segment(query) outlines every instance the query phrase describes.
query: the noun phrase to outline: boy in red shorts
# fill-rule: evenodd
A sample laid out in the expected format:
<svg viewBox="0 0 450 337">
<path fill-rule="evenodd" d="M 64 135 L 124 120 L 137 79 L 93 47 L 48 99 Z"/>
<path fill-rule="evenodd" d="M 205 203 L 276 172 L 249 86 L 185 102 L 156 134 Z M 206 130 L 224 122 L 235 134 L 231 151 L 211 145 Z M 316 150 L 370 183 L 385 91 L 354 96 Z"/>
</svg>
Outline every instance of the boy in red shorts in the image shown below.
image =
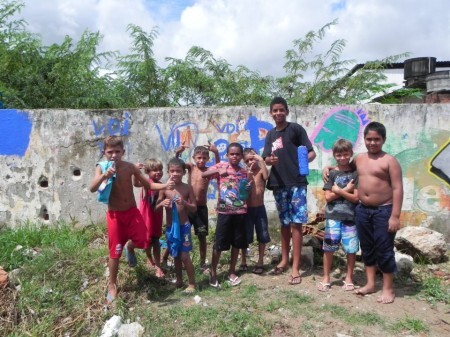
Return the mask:
<svg viewBox="0 0 450 337">
<path fill-rule="evenodd" d="M 137 264 L 134 248 L 146 249 L 148 244 L 147 235 L 147 230 L 143 219 L 137 207 L 133 191 L 133 177 L 142 184 L 143 188 L 157 190 L 168 188 L 173 188 L 173 182 L 170 181 L 166 184 L 160 184 L 152 183 L 151 185 L 134 164 L 127 162 L 121 160 L 125 152 L 123 142 L 120 136 L 109 136 L 104 141 L 104 148 L 103 153 L 108 162 L 101 162 L 97 164 L 94 177 L 91 183 L 90 191 L 93 192 L 99 191 L 99 200 L 108 204 L 107 221 L 109 256 L 108 269 L 109 267 L 109 279 L 106 299 L 109 305 L 117 297 L 117 279 L 119 263 L 119 259 L 124 248 L 126 249 L 128 263 L 132 268 Z"/>
</svg>

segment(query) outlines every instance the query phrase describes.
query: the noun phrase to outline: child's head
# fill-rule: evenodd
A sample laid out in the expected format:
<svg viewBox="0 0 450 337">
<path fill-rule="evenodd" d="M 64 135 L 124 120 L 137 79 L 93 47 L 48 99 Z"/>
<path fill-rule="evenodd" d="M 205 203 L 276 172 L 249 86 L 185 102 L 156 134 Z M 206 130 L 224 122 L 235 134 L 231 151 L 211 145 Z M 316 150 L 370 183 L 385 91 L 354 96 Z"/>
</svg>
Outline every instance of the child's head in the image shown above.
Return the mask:
<svg viewBox="0 0 450 337">
<path fill-rule="evenodd" d="M 284 98 L 280 97 L 274 97 L 270 103 L 270 111 L 272 111 L 274 106 L 275 105 L 279 104 L 283 106 L 287 113 L 289 111 L 287 102 Z"/>
<path fill-rule="evenodd" d="M 152 158 L 150 159 L 146 159 L 144 163 L 144 172 L 149 175 L 149 176 L 152 180 L 156 180 L 158 181 L 162 178 L 163 174 L 163 164 L 161 161 L 157 159 Z"/>
<path fill-rule="evenodd" d="M 237 143 L 230 143 L 227 148 L 227 156 L 230 164 L 233 165 L 238 165 L 242 158 L 243 154 L 243 148 L 241 144 Z"/>
<path fill-rule="evenodd" d="M 255 155 L 256 153 L 256 151 L 252 148 L 245 148 L 243 151 L 243 159 L 247 167 L 251 168 L 254 162 L 255 163 L 257 161 L 255 157 L 251 155 Z"/>
<path fill-rule="evenodd" d="M 196 166 L 200 168 L 204 168 L 209 160 L 209 150 L 204 146 L 198 146 L 194 148 L 193 157 L 192 157 L 194 161 Z"/>
<path fill-rule="evenodd" d="M 369 153 L 373 154 L 377 154 L 382 151 L 382 147 L 386 139 L 386 129 L 384 125 L 380 123 L 376 122 L 371 122 L 365 127 L 364 132 L 364 139 L 365 145 Z"/>
<path fill-rule="evenodd" d="M 366 137 L 369 132 L 370 131 L 374 131 L 378 133 L 383 139 L 384 140 L 386 140 L 386 130 L 385 126 L 381 123 L 377 122 L 371 122 L 365 127 L 364 132 L 364 137 Z"/>
<path fill-rule="evenodd" d="M 123 139 L 119 136 L 109 136 L 104 139 L 103 146 L 103 152 L 107 160 L 120 161 L 124 153 L 125 153 Z"/>
<path fill-rule="evenodd" d="M 344 166 L 348 165 L 353 155 L 353 146 L 351 142 L 345 139 L 338 139 L 334 144 L 332 149 L 333 155 L 338 164 L 338 166 Z"/>
<path fill-rule="evenodd" d="M 169 161 L 168 166 L 168 170 L 169 178 L 170 178 L 176 183 L 180 182 L 184 174 L 185 174 L 186 166 L 185 162 L 182 159 L 178 158 L 173 158 Z"/>
</svg>

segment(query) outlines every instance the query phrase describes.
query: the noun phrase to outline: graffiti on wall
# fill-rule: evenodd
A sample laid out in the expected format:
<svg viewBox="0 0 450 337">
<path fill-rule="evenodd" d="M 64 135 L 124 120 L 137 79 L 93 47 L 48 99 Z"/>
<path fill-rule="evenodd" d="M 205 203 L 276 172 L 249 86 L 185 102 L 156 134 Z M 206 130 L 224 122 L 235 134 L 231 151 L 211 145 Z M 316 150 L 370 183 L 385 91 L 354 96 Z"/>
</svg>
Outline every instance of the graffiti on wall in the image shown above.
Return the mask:
<svg viewBox="0 0 450 337">
<path fill-rule="evenodd" d="M 450 185 L 450 140 L 448 140 L 431 159 L 429 167 L 429 171 L 438 178 L 445 182 L 448 185 Z"/>
<path fill-rule="evenodd" d="M 361 138 L 365 125 L 369 123 L 370 120 L 367 113 L 361 109 L 354 111 L 346 107 L 338 107 L 333 109 L 323 117 L 313 132 L 310 137 L 312 142 L 319 147 L 322 151 L 331 152 L 333 144 L 339 139 L 342 138 L 346 139 L 356 145 Z"/>
<path fill-rule="evenodd" d="M 29 144 L 32 127 L 32 124 L 27 113 L 22 111 L 5 109 L 0 111 L 0 133 L 2 136 L 2 140 L 0 143 L 0 155 L 9 155 L 24 156 Z"/>
<path fill-rule="evenodd" d="M 131 120 L 131 116 L 129 111 L 124 111 L 121 119 L 112 117 L 105 120 L 93 121 L 92 122 L 93 129 L 95 137 L 96 138 L 101 140 L 97 142 L 100 152 L 103 153 L 103 139 L 109 136 L 128 136 L 130 127 Z"/>
</svg>

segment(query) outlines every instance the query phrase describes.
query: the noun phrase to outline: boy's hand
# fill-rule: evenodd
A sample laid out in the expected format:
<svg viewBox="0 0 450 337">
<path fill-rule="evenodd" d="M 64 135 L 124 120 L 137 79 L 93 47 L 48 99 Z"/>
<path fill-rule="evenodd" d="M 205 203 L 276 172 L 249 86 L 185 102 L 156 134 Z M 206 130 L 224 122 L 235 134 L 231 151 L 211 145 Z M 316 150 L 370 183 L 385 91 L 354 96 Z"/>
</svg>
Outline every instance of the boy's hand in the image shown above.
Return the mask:
<svg viewBox="0 0 450 337">
<path fill-rule="evenodd" d="M 175 154 L 177 158 L 178 158 L 185 149 L 186 147 L 182 145 L 180 147 L 176 149 Z"/>
<path fill-rule="evenodd" d="M 175 182 L 172 180 L 172 176 L 171 178 L 170 176 L 166 184 L 166 189 L 171 190 L 173 190 L 175 186 Z"/>
<path fill-rule="evenodd" d="M 354 181 L 353 179 L 346 185 L 347 186 L 343 189 L 350 193 L 352 193 L 354 190 Z"/>
<path fill-rule="evenodd" d="M 115 166 L 111 166 L 108 170 L 103 173 L 104 178 L 107 179 L 111 178 L 116 172 Z"/>
<path fill-rule="evenodd" d="M 228 176 L 228 173 L 226 168 L 222 168 L 218 170 L 218 174 L 222 177 L 224 177 Z"/>
<path fill-rule="evenodd" d="M 392 215 L 389 219 L 388 224 L 388 232 L 397 232 L 400 228 L 400 221 L 399 217 L 393 216 Z"/>
<path fill-rule="evenodd" d="M 210 145 L 205 145 L 206 148 L 210 151 L 214 153 L 218 153 L 219 152 L 215 144 L 208 144 Z"/>
<path fill-rule="evenodd" d="M 339 194 L 339 193 L 341 189 L 336 183 L 334 183 L 331 189 L 332 192 L 338 194 Z"/>
<path fill-rule="evenodd" d="M 139 162 L 135 163 L 135 166 L 139 169 L 143 169 L 144 168 L 144 164 L 142 163 Z"/>
<path fill-rule="evenodd" d="M 171 199 L 167 198 L 163 200 L 160 205 L 163 207 L 170 208 L 171 208 L 172 202 L 171 204 Z"/>
<path fill-rule="evenodd" d="M 267 157 L 268 161 L 268 164 L 273 166 L 274 165 L 278 164 L 278 157 L 276 156 L 272 153 L 270 157 Z"/>
<path fill-rule="evenodd" d="M 322 178 L 324 183 L 327 183 L 329 179 L 329 175 L 330 171 L 332 168 L 330 166 L 326 166 L 322 171 Z"/>
</svg>

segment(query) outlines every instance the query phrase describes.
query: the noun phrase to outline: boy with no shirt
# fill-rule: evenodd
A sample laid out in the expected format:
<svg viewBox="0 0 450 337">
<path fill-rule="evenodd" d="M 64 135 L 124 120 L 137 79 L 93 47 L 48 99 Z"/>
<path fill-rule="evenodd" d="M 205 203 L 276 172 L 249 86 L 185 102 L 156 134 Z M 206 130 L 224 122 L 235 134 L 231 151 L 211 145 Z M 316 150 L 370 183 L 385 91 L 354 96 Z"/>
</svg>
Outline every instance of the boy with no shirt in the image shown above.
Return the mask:
<svg viewBox="0 0 450 337">
<path fill-rule="evenodd" d="M 164 207 L 166 210 L 166 223 L 168 227 L 167 231 L 170 231 L 170 227 L 173 226 L 172 207 L 174 201 L 176 204 L 182 241 L 180 246 L 174 257 L 176 277 L 176 284 L 177 288 L 181 288 L 183 284 L 182 281 L 182 264 L 187 272 L 189 286 L 183 291 L 186 293 L 191 293 L 195 291 L 195 271 L 189 253 L 192 249 L 191 230 L 191 225 L 188 218 L 188 212 L 196 212 L 196 208 L 195 199 L 192 186 L 182 182 L 182 178 L 186 169 L 185 164 L 180 158 L 172 158 L 168 164 L 168 168 L 169 180 L 174 181 L 174 186 L 173 190 L 168 190 L 162 191 L 159 195 L 155 210 L 158 211 Z"/>
<path fill-rule="evenodd" d="M 95 175 L 91 183 L 90 188 L 90 192 L 96 192 L 105 181 L 107 181 L 114 176 L 108 202 L 107 222 L 109 255 L 108 269 L 109 267 L 109 280 L 106 300 L 108 304 L 114 301 L 117 295 L 117 279 L 119 263 L 119 259 L 124 248 L 128 250 L 128 256 L 132 258 L 128 260 L 129 266 L 135 267 L 136 257 L 134 253 L 134 248 L 147 248 L 148 243 L 146 226 L 141 214 L 136 205 L 133 189 L 133 177 L 142 184 L 143 187 L 149 190 L 158 190 L 166 188 L 173 188 L 173 181 L 166 184 L 149 183 L 137 167 L 134 164 L 121 160 L 125 152 L 123 142 L 120 136 L 109 136 L 104 141 L 104 155 L 108 161 L 113 163 L 103 173 L 101 163 L 96 166 Z"/>
<path fill-rule="evenodd" d="M 207 270 L 206 261 L 208 227 L 208 218 L 207 193 L 209 182 L 209 178 L 203 178 L 202 175 L 207 169 L 206 164 L 209 160 L 209 151 L 214 152 L 216 164 L 220 162 L 220 158 L 218 150 L 214 144 L 211 145 L 203 146 L 196 146 L 192 157 L 195 164 L 186 163 L 186 167 L 188 171 L 188 185 L 192 186 L 197 206 L 197 211 L 194 213 L 189 213 L 189 221 L 194 227 L 194 231 L 198 238 L 199 242 L 200 264 L 202 271 Z M 176 158 L 184 151 L 185 147 L 183 146 L 176 150 Z"/>
<path fill-rule="evenodd" d="M 393 274 L 397 271 L 393 247 L 395 235 L 400 226 L 400 216 L 403 198 L 402 171 L 398 161 L 392 156 L 383 151 L 382 147 L 386 139 L 386 130 L 383 124 L 376 122 L 370 122 L 364 130 L 364 140 L 368 152 L 357 156 L 355 160 L 359 181 L 358 191 L 360 201 L 355 210 L 356 224 L 362 252 L 362 257 L 366 267 L 367 284 L 355 293 L 359 295 L 364 295 L 376 292 L 375 281 L 377 265 L 383 274 L 383 286 L 381 294 L 376 301 L 385 304 L 392 303 L 396 297 L 393 287 Z"/>
</svg>

